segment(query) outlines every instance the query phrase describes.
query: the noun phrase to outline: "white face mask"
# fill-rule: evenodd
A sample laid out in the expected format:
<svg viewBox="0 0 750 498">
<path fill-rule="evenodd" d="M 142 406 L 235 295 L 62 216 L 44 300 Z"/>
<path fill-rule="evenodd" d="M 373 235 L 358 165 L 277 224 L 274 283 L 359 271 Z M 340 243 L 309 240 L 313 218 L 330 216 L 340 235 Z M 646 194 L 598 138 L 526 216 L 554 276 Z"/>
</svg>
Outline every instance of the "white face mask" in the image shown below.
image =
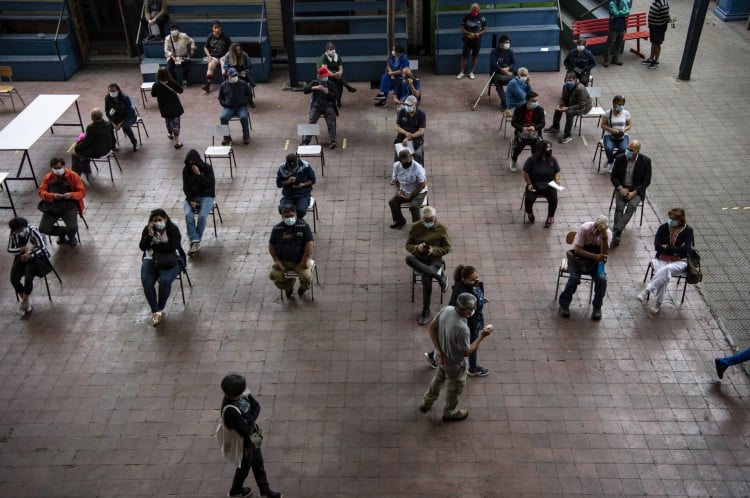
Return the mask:
<svg viewBox="0 0 750 498">
<path fill-rule="evenodd" d="M 53 168 L 52 171 L 58 176 L 62 176 L 64 173 L 64 168 Z"/>
<path fill-rule="evenodd" d="M 177 38 L 179 34 L 179 31 L 177 30 L 171 30 L 170 33 L 173 38 Z"/>
<path fill-rule="evenodd" d="M 27 226 L 19 232 L 16 232 L 16 235 L 20 237 L 25 237 L 28 235 L 29 231 L 29 230 L 28 226 Z"/>
<path fill-rule="evenodd" d="M 583 52 L 585 49 L 585 47 L 580 45 L 579 44 L 576 48 L 578 52 Z"/>
<path fill-rule="evenodd" d="M 158 222 L 154 222 L 154 227 L 155 229 L 160 231 L 165 229 L 166 223 L 163 221 L 156 221 Z"/>
<path fill-rule="evenodd" d="M 233 76 L 229 78 L 230 83 L 232 83 L 233 84 L 238 82 L 239 78 L 238 76 Z"/>
<path fill-rule="evenodd" d="M 414 110 L 416 108 L 412 105 L 404 105 L 404 108 L 406 112 L 411 114 Z"/>
<path fill-rule="evenodd" d="M 110 97 L 115 98 L 119 95 L 119 92 L 114 91 L 110 91 L 109 94 Z"/>
<path fill-rule="evenodd" d="M 335 50 L 327 50 L 326 53 L 328 57 L 332 58 L 334 57 L 336 53 Z"/>
<path fill-rule="evenodd" d="M 292 226 L 296 224 L 296 217 L 286 217 L 283 219 L 284 223 L 288 226 Z"/>
<path fill-rule="evenodd" d="M 510 47 L 510 43 L 504 43 L 502 46 L 502 47 L 504 50 L 508 50 Z"/>
<path fill-rule="evenodd" d="M 391 54 L 393 57 L 396 57 L 396 52 L 394 51 L 392 51 Z"/>
</svg>

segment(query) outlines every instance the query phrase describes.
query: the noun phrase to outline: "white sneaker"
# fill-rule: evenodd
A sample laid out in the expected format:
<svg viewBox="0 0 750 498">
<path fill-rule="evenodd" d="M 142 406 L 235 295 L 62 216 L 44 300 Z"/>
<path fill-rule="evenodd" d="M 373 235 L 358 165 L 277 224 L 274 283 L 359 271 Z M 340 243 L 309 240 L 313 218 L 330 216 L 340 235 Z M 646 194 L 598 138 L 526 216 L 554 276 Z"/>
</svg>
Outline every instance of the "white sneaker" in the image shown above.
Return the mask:
<svg viewBox="0 0 750 498">
<path fill-rule="evenodd" d="M 509 162 L 509 170 L 512 172 L 516 172 L 517 170 L 517 161 L 513 161 L 512 158 Z"/>
<path fill-rule="evenodd" d="M 460 72 L 456 77 L 456 79 L 462 79 L 464 77 L 464 73 L 462 72 Z"/>
<path fill-rule="evenodd" d="M 18 313 L 20 317 L 21 317 L 25 316 L 26 312 L 26 304 L 22 303 L 20 303 L 18 307 Z"/>
<path fill-rule="evenodd" d="M 612 163 L 608 163 L 600 169 L 600 174 L 607 174 L 611 173 L 611 170 L 613 165 Z"/>
<path fill-rule="evenodd" d="M 475 79 L 475 75 L 472 71 L 470 74 L 469 72 L 469 79 L 473 80 Z"/>
<path fill-rule="evenodd" d="M 649 309 L 649 313 L 652 315 L 657 315 L 660 311 L 661 303 L 657 302 L 655 302 L 655 304 Z"/>
<path fill-rule="evenodd" d="M 30 295 L 27 299 L 27 302 L 25 308 L 26 313 L 30 313 L 31 312 L 33 308 L 32 307 Z"/>
<path fill-rule="evenodd" d="M 648 298 L 649 294 L 648 290 L 645 288 L 643 289 L 637 293 L 636 298 L 639 302 L 644 303 Z"/>
</svg>

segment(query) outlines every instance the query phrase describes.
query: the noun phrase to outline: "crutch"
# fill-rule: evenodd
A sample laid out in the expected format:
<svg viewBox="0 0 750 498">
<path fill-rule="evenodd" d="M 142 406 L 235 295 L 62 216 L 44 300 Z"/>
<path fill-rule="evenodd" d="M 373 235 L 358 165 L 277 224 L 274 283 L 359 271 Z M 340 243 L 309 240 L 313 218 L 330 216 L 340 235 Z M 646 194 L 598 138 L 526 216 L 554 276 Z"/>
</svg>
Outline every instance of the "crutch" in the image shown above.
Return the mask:
<svg viewBox="0 0 750 498">
<path fill-rule="evenodd" d="M 493 72 L 489 79 L 482 90 L 482 91 L 477 99 L 471 107 L 471 110 L 474 111 L 477 105 L 486 91 L 488 91 L 489 86 L 493 79 L 497 71 L 493 71 Z"/>
</svg>

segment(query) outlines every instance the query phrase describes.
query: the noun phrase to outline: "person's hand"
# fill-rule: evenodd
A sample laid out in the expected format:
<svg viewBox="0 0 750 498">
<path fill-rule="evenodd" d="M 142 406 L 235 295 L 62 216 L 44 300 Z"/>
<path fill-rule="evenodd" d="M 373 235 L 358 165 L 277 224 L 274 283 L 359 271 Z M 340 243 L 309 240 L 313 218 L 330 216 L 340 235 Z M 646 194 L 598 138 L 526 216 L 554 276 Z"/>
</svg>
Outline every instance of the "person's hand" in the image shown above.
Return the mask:
<svg viewBox="0 0 750 498">
<path fill-rule="evenodd" d="M 294 176 L 290 176 L 287 180 L 288 183 L 286 184 L 290 185 L 292 184 L 296 181 L 296 177 Z"/>
<path fill-rule="evenodd" d="M 282 270 L 282 266 L 280 261 L 278 260 L 274 260 L 272 267 L 277 270 Z"/>
<path fill-rule="evenodd" d="M 408 194 L 400 190 L 398 192 L 398 196 L 405 200 L 407 199 L 408 195 Z"/>
<path fill-rule="evenodd" d="M 446 355 L 442 352 L 437 352 L 437 361 L 439 365 L 447 365 L 448 363 L 448 359 Z"/>
<path fill-rule="evenodd" d="M 305 269 L 309 269 L 311 266 L 310 259 L 308 258 L 302 261 L 302 268 Z"/>
<path fill-rule="evenodd" d="M 65 199 L 69 199 L 71 198 L 71 194 L 72 193 L 68 192 L 64 194 L 62 194 L 62 197 Z"/>
<path fill-rule="evenodd" d="M 153 237 L 155 233 L 155 228 L 154 230 L 153 222 L 151 223 L 149 223 L 147 227 L 149 236 L 151 236 Z"/>
<path fill-rule="evenodd" d="M 402 142 L 402 144 L 405 148 L 408 144 L 409 138 L 408 139 L 408 135 L 407 138 L 405 138 Z"/>
<path fill-rule="evenodd" d="M 25 262 L 28 262 L 31 258 L 31 254 L 27 253 L 22 253 L 20 257 L 21 260 Z"/>
<path fill-rule="evenodd" d="M 481 330 L 480 334 L 483 338 L 489 336 L 494 330 L 494 328 L 492 324 L 488 324 Z"/>
<path fill-rule="evenodd" d="M 148 20 L 148 24 L 153 24 L 155 23 L 155 19 L 151 18 L 153 19 Z"/>
<path fill-rule="evenodd" d="M 527 184 L 527 190 L 530 192 L 534 192 L 535 190 L 533 186 L 533 184 Z"/>
<path fill-rule="evenodd" d="M 202 174 L 200 169 L 197 165 L 193 164 L 191 170 L 192 168 L 193 173 L 197 175 L 201 175 Z"/>
<path fill-rule="evenodd" d="M 189 203 L 192 209 L 195 210 L 199 209 L 200 205 L 198 202 L 191 201 L 190 203 Z"/>
<path fill-rule="evenodd" d="M 607 255 L 605 254 L 599 254 L 598 260 L 605 263 L 607 262 Z"/>
</svg>

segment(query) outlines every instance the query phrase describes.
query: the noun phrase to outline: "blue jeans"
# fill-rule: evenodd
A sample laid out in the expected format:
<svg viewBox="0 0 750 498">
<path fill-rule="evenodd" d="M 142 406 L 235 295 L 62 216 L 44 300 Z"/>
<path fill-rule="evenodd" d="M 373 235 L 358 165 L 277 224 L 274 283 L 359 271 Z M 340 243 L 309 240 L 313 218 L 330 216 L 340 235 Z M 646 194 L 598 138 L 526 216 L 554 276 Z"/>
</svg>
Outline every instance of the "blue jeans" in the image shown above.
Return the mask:
<svg viewBox="0 0 750 498">
<path fill-rule="evenodd" d="M 727 367 L 748 361 L 750 358 L 750 348 L 749 348 L 727 357 L 721 358 L 718 360 L 723 366 Z"/>
<path fill-rule="evenodd" d="M 379 88 L 380 93 L 384 94 L 387 98 L 389 92 L 394 91 L 397 84 L 401 78 L 401 76 L 396 77 L 393 79 L 391 79 L 390 75 L 384 72 L 381 77 Z"/>
<path fill-rule="evenodd" d="M 186 199 L 183 205 L 183 209 L 185 217 L 188 237 L 191 242 L 201 241 L 207 222 L 207 218 L 210 213 L 214 203 L 214 199 L 210 197 L 200 197 L 194 199 L 194 202 L 198 202 L 200 205 L 198 213 L 198 222 L 196 228 L 195 218 L 195 214 L 191 205 Z"/>
<path fill-rule="evenodd" d="M 615 138 L 611 135 L 604 135 L 603 139 L 604 147 L 608 163 L 613 163 L 614 159 L 614 149 L 616 146 L 621 154 L 627 147 L 629 143 L 629 138 L 627 134 L 618 139 Z"/>
<path fill-rule="evenodd" d="M 580 282 L 581 276 L 573 264 L 568 264 L 569 273 L 569 277 L 565 287 L 559 298 L 559 303 L 561 307 L 568 308 L 572 300 L 572 297 L 576 290 Z M 594 282 L 594 296 L 592 305 L 594 309 L 600 309 L 603 303 L 603 299 L 606 293 L 607 281 L 606 272 L 600 275 L 596 274 L 592 275 Z"/>
<path fill-rule="evenodd" d="M 181 271 L 179 264 L 167 269 L 159 269 L 152 259 L 143 259 L 141 269 L 141 279 L 146 299 L 153 313 L 163 310 L 170 295 L 172 283 L 177 277 Z M 159 285 L 158 298 L 155 286 L 158 280 Z"/>
<path fill-rule="evenodd" d="M 286 204 L 291 204 L 295 206 L 297 218 L 303 219 L 305 215 L 310 204 L 311 196 L 306 196 L 302 197 L 282 197 L 279 206 L 279 211 Z"/>
<path fill-rule="evenodd" d="M 224 107 L 220 115 L 220 124 L 229 125 L 229 119 L 235 116 L 239 117 L 242 126 L 243 134 L 243 139 L 250 139 L 249 122 L 249 117 L 247 108 L 245 105 L 235 108 L 230 108 Z"/>
</svg>

